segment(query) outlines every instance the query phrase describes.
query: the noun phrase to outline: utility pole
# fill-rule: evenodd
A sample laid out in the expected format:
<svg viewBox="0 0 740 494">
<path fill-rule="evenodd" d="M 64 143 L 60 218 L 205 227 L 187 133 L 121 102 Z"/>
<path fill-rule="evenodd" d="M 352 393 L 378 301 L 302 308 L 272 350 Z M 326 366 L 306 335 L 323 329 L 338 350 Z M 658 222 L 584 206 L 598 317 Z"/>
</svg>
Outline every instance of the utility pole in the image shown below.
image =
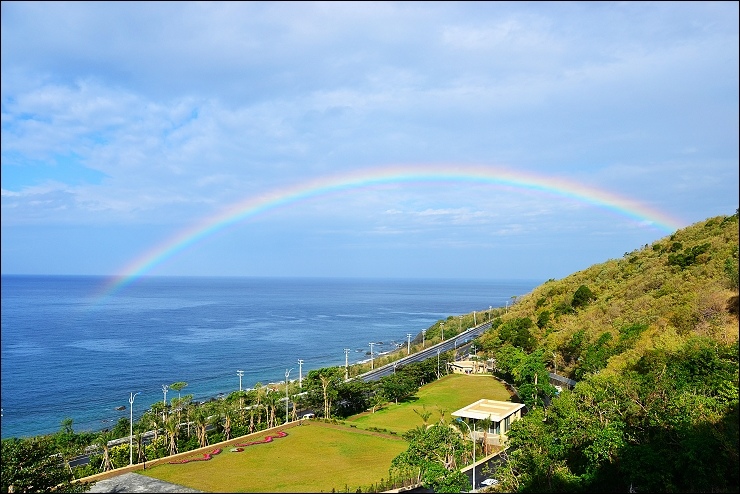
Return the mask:
<svg viewBox="0 0 740 494">
<path fill-rule="evenodd" d="M 372 342 L 368 344 L 370 345 L 371 362 L 371 370 L 375 369 L 374 368 L 373 351 L 373 347 L 374 343 Z"/>
<path fill-rule="evenodd" d="M 133 405 L 135 398 L 140 392 L 135 393 L 130 393 L 130 397 L 129 401 L 130 405 L 130 432 L 129 441 L 130 461 L 129 465 L 133 464 L 132 458 L 133 446 Z"/>
<path fill-rule="evenodd" d="M 407 333 L 407 341 L 408 339 L 407 348 L 407 355 L 411 354 L 410 353 L 410 347 L 411 333 Z"/>
<path fill-rule="evenodd" d="M 423 340 L 423 348 L 425 348 L 425 337 L 426 329 L 424 329 L 422 330 Z"/>
<path fill-rule="evenodd" d="M 345 380 L 348 380 L 348 354 L 350 350 L 351 349 L 344 349 L 345 355 Z"/>
<path fill-rule="evenodd" d="M 239 370 L 238 369 L 237 374 L 239 377 L 239 390 L 241 393 L 242 389 L 242 379 L 244 372 L 243 370 Z"/>
<path fill-rule="evenodd" d="M 476 311 L 473 311 L 474 317 L 474 326 L 478 325 L 477 324 L 476 315 Z"/>
<path fill-rule="evenodd" d="M 444 341 L 444 322 L 441 322 L 440 326 L 441 328 L 441 340 Z"/>
<path fill-rule="evenodd" d="M 289 412 L 288 408 L 289 404 L 288 390 L 289 386 L 289 377 L 290 373 L 292 370 L 292 368 L 289 370 L 286 369 L 285 377 L 286 387 L 286 425 L 289 420 Z"/>
<path fill-rule="evenodd" d="M 299 366 L 299 388 L 303 389 L 302 388 L 302 368 L 303 360 L 301 359 L 298 360 Z"/>
<path fill-rule="evenodd" d="M 164 393 L 163 405 L 164 403 L 163 412 L 163 420 L 165 420 L 166 408 L 167 404 L 166 397 L 169 387 L 168 385 L 162 385 L 163 395 Z"/>
</svg>

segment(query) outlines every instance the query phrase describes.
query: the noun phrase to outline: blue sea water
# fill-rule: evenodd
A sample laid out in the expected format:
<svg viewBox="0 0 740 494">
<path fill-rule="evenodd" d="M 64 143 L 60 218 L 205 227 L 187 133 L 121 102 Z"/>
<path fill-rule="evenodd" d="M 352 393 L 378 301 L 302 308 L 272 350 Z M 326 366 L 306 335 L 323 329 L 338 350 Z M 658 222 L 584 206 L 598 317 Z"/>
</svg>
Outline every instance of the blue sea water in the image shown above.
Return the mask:
<svg viewBox="0 0 740 494">
<path fill-rule="evenodd" d="M 101 299 L 98 295 L 109 280 L 104 277 L 2 275 L 1 364 L 2 437 L 19 437 L 56 432 L 65 417 L 72 418 L 75 431 L 96 430 L 111 426 L 122 416 L 129 417 L 129 393 L 141 392 L 134 402 L 135 417 L 163 398 L 162 385 L 180 381 L 189 383 L 183 392 L 201 400 L 240 389 L 237 370 L 243 370 L 242 388 L 284 380 L 286 370 L 292 368 L 290 379 L 299 377 L 298 359 L 303 359 L 302 373 L 328 366 L 344 365 L 346 347 L 350 350 L 350 363 L 368 359 L 369 343 L 374 342 L 374 352 L 386 352 L 405 342 L 407 333 L 417 334 L 434 323 L 449 316 L 504 306 L 512 296 L 530 292 L 540 281 L 500 281 L 360 279 L 145 277 Z M 176 395 L 169 390 L 168 401 Z"/>
</svg>

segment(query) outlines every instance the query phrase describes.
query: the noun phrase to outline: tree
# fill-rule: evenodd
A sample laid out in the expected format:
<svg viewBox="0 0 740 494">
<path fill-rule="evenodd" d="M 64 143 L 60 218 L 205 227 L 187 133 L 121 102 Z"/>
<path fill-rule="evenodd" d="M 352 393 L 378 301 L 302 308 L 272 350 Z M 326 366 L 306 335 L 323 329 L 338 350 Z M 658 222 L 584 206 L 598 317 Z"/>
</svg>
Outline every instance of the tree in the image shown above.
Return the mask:
<svg viewBox="0 0 740 494">
<path fill-rule="evenodd" d="M 74 477 L 71 471 L 67 468 L 57 452 L 53 439 L 48 436 L 39 436 L 34 438 L 24 439 L 13 438 L 2 440 L 1 453 L 1 480 L 3 492 L 50 492 L 54 491 L 71 492 L 87 492 L 92 485 L 87 483 L 72 482 Z"/>
<path fill-rule="evenodd" d="M 571 304 L 572 308 L 577 308 L 584 307 L 590 303 L 591 301 L 596 299 L 596 298 L 592 291 L 585 285 L 580 285 L 574 294 Z"/>
<path fill-rule="evenodd" d="M 205 405 L 200 405 L 195 408 L 193 412 L 193 419 L 200 448 L 208 445 L 207 428 L 209 424 L 209 414 Z"/>
<path fill-rule="evenodd" d="M 428 423 L 429 418 L 431 417 L 432 413 L 431 411 L 426 410 L 426 408 L 423 404 L 421 412 L 414 408 L 413 411 L 422 419 L 424 428 L 426 428 Z"/>
<path fill-rule="evenodd" d="M 174 415 L 170 415 L 165 423 L 165 429 L 169 442 L 169 454 L 173 455 L 177 453 L 177 438 L 179 430 L 179 421 Z"/>
<path fill-rule="evenodd" d="M 188 384 L 187 382 L 180 381 L 174 383 L 169 386 L 169 388 L 174 390 L 178 392 L 178 399 L 177 403 L 181 403 L 182 402 L 180 394 L 181 392 Z M 178 420 L 180 420 L 180 410 L 178 407 Z M 174 402 L 174 398 L 173 401 Z"/>
<path fill-rule="evenodd" d="M 424 430 L 415 429 L 413 433 L 405 436 L 409 441 L 408 449 L 392 460 L 390 472 L 392 478 L 405 477 L 417 472 L 425 487 L 429 488 L 433 486 L 446 492 L 450 489 L 455 492 L 467 491 L 469 486 L 467 482 L 467 477 L 463 476 L 465 482 L 461 485 L 461 477 L 457 474 L 468 449 L 467 445 L 463 442 L 460 431 L 443 423 L 435 424 Z"/>
<path fill-rule="evenodd" d="M 489 417 L 479 420 L 478 423 L 479 429 L 483 431 L 483 441 L 484 455 L 489 455 L 488 432 L 493 423 L 492 419 Z"/>
<path fill-rule="evenodd" d="M 418 391 L 418 387 L 412 376 L 397 373 L 382 377 L 380 380 L 380 385 L 383 395 L 390 400 L 394 400 L 396 404 L 401 400 L 411 396 Z"/>
<path fill-rule="evenodd" d="M 336 414 L 341 417 L 347 417 L 365 411 L 369 406 L 369 398 L 372 388 L 371 384 L 358 379 L 352 379 L 352 380 L 338 383 L 337 387 L 336 408 Z"/>
<path fill-rule="evenodd" d="M 101 467 L 104 472 L 112 469 L 113 468 L 110 456 L 110 448 L 108 444 L 110 440 L 116 439 L 112 433 L 106 429 L 98 434 L 94 444 L 103 450 L 103 456 L 102 460 Z"/>
</svg>

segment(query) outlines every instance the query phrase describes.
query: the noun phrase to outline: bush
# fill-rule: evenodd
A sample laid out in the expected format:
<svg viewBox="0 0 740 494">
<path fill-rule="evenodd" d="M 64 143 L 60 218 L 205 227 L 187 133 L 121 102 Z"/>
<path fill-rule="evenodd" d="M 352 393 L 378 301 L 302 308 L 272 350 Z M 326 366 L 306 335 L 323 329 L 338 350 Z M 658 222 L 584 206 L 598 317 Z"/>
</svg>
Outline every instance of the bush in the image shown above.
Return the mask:
<svg viewBox="0 0 740 494">
<path fill-rule="evenodd" d="M 596 298 L 592 291 L 585 285 L 581 285 L 574 294 L 571 304 L 571 306 L 575 308 L 584 307 Z"/>
</svg>

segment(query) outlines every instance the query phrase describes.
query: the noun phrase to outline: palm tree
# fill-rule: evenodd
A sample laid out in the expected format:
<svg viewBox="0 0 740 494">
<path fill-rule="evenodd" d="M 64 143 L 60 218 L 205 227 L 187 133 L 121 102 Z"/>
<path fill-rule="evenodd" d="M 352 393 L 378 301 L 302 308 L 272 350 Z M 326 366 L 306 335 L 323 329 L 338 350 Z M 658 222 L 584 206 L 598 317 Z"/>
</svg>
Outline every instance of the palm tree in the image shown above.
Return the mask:
<svg viewBox="0 0 740 494">
<path fill-rule="evenodd" d="M 114 439 L 112 432 L 106 429 L 99 433 L 95 440 L 95 445 L 101 447 L 103 450 L 103 457 L 101 466 L 104 472 L 114 469 L 110 457 L 110 449 L 107 443 L 113 439 Z"/>
<path fill-rule="evenodd" d="M 231 440 L 232 421 L 236 418 L 236 414 L 234 407 L 233 399 L 227 398 L 219 403 L 215 411 L 216 420 L 220 421 L 221 418 L 225 419 L 222 426 L 224 434 L 224 440 Z M 243 403 L 243 397 L 240 397 L 240 401 Z"/>
<path fill-rule="evenodd" d="M 145 448 L 143 440 L 143 434 L 141 428 L 137 427 L 135 434 L 135 440 L 137 448 L 137 463 L 141 463 L 145 456 Z"/>
<path fill-rule="evenodd" d="M 275 392 L 270 392 L 266 394 L 264 399 L 267 410 L 268 417 L 267 418 L 267 429 L 272 428 L 275 424 L 276 409 L 277 409 L 281 397 L 279 393 Z"/>
<path fill-rule="evenodd" d="M 173 455 L 177 453 L 177 438 L 179 430 L 179 420 L 174 416 L 170 416 L 163 426 L 165 426 L 165 430 L 169 439 L 169 443 L 170 455 Z"/>
<path fill-rule="evenodd" d="M 209 414 L 205 406 L 201 405 L 193 408 L 192 415 L 200 447 L 204 447 L 208 445 L 207 430 Z"/>
<path fill-rule="evenodd" d="M 478 421 L 480 427 L 483 431 L 483 441 L 484 453 L 486 456 L 489 452 L 489 445 L 487 440 L 488 432 L 491 426 L 494 422 L 490 417 L 482 419 Z"/>
<path fill-rule="evenodd" d="M 424 428 L 426 429 L 428 421 L 428 420 L 432 414 L 432 412 L 426 410 L 426 408 L 424 404 L 422 407 L 422 412 L 420 412 L 416 409 L 412 409 L 418 415 L 419 415 L 423 422 Z"/>
<path fill-rule="evenodd" d="M 155 410 L 154 412 L 148 415 L 148 424 L 154 432 L 154 442 L 156 442 L 158 438 L 159 431 L 162 427 L 165 419 L 159 415 Z"/>
<path fill-rule="evenodd" d="M 178 398 L 177 402 L 180 403 L 182 402 L 180 395 L 181 390 L 185 388 L 188 384 L 185 382 L 180 381 L 182 382 L 176 382 L 170 385 L 170 389 L 176 390 L 178 393 Z M 180 415 L 180 412 L 178 409 L 178 419 Z M 175 401 L 173 397 L 173 406 Z"/>
</svg>

